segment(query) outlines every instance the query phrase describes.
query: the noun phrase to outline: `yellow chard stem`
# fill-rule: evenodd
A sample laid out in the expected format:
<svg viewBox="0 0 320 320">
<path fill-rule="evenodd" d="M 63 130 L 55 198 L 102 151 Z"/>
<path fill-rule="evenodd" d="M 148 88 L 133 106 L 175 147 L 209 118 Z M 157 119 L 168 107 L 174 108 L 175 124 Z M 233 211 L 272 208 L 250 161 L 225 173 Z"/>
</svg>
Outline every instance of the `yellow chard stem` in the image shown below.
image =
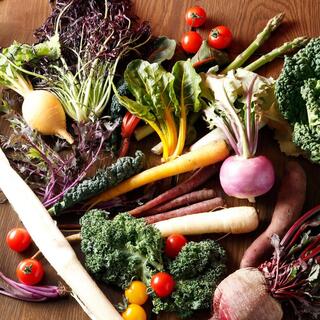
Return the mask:
<svg viewBox="0 0 320 320">
<path fill-rule="evenodd" d="M 169 155 L 172 155 L 173 151 L 174 152 L 177 142 L 177 134 L 176 125 L 171 112 L 169 108 L 167 107 L 165 110 L 165 115 L 166 127 L 168 135 L 168 143 Z"/>
<path fill-rule="evenodd" d="M 187 126 L 187 117 L 186 108 L 185 104 L 182 104 L 180 109 L 180 113 L 179 132 L 178 141 L 174 152 L 172 156 L 173 159 L 177 157 L 182 154 L 185 143 L 186 138 Z"/>
<path fill-rule="evenodd" d="M 167 139 L 157 124 L 151 121 L 147 121 L 147 122 L 153 129 L 158 135 L 162 143 L 163 147 L 163 157 L 164 161 L 167 161 L 169 154 L 168 143 Z"/>
</svg>

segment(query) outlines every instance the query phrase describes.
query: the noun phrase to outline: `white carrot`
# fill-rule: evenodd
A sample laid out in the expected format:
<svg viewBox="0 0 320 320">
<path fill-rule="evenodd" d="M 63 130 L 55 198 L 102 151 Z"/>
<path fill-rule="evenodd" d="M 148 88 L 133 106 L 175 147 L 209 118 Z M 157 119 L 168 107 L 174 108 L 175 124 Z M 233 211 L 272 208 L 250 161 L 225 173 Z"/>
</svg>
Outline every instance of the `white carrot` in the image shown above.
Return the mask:
<svg viewBox="0 0 320 320">
<path fill-rule="evenodd" d="M 159 222 L 154 224 L 155 227 L 160 230 L 161 234 L 165 237 L 171 234 L 178 233 L 185 235 L 191 235 L 213 233 L 230 233 L 232 234 L 247 233 L 255 230 L 259 223 L 258 216 L 255 208 L 253 207 L 241 206 L 243 207 L 234 207 L 220 210 L 213 212 L 205 212 L 171 219 Z"/>
<path fill-rule="evenodd" d="M 118 320 L 123 319 L 89 275 L 77 258 L 74 251 L 57 227 L 56 224 L 40 201 L 33 192 L 10 165 L 6 157 L 0 147 L 0 187 L 30 234 L 33 240 L 48 261 L 61 277 L 71 288 L 73 295 L 91 319 L 96 320 L 103 320 L 107 319 Z"/>
</svg>

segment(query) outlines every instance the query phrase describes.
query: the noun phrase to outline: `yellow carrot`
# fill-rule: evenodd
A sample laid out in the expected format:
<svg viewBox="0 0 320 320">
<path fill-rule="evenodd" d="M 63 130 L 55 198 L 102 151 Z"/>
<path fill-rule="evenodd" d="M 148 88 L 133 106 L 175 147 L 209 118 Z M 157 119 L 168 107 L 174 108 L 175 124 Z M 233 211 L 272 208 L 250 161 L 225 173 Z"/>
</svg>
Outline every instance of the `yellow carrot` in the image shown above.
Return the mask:
<svg viewBox="0 0 320 320">
<path fill-rule="evenodd" d="M 221 140 L 213 144 L 206 146 L 195 151 L 189 152 L 173 160 L 146 170 L 126 180 L 115 187 L 105 191 L 96 197 L 89 201 L 90 208 L 101 202 L 107 201 L 115 197 L 119 196 L 149 183 L 157 181 L 168 177 L 187 172 L 216 163 L 225 159 L 229 154 L 229 150 L 225 142 Z"/>
<path fill-rule="evenodd" d="M 161 233 L 163 237 L 177 233 L 185 235 L 195 235 L 211 233 L 227 233 L 236 234 L 247 233 L 253 231 L 258 227 L 259 221 L 255 207 L 242 206 L 244 207 L 234 207 L 220 210 L 213 212 L 207 212 L 194 214 L 175 218 L 155 223 L 154 225 Z"/>
</svg>

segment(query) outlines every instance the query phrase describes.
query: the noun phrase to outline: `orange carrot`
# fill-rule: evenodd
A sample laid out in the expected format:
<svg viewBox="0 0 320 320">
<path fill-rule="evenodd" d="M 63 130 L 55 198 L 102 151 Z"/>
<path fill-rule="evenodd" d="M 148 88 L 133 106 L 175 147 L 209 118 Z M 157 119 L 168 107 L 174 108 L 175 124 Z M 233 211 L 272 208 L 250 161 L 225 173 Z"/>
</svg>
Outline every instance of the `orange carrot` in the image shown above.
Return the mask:
<svg viewBox="0 0 320 320">
<path fill-rule="evenodd" d="M 89 201 L 90 208 L 94 207 L 96 204 L 107 201 L 121 195 L 147 184 L 153 182 L 169 177 L 191 171 L 203 167 L 222 161 L 229 155 L 229 149 L 224 141 L 219 141 L 211 145 L 206 146 L 195 151 L 189 152 L 173 160 L 151 168 L 144 171 L 126 180 L 115 187 L 107 190 Z"/>
</svg>

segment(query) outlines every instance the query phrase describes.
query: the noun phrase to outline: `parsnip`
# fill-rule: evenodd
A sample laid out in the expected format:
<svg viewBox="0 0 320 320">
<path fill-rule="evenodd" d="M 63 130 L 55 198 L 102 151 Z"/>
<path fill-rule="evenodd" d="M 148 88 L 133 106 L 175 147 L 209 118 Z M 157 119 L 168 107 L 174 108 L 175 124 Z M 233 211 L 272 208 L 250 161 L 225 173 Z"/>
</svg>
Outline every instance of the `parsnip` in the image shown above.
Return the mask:
<svg viewBox="0 0 320 320">
<path fill-rule="evenodd" d="M 18 215 L 20 219 L 29 232 L 33 240 L 48 261 L 62 278 L 70 287 L 76 299 L 91 319 L 98 320 L 113 319 L 111 320 L 123 319 L 120 315 L 91 278 L 77 258 L 75 252 L 59 230 L 47 211 L 33 192 L 10 165 L 3 151 L 0 148 L 0 187 Z"/>
<path fill-rule="evenodd" d="M 258 227 L 259 222 L 257 213 L 254 207 L 241 206 L 243 207 L 234 207 L 220 210 L 213 212 L 205 212 L 171 219 L 155 223 L 154 226 L 159 229 L 163 237 L 169 236 L 170 234 L 179 233 L 185 235 L 194 235 L 212 233 L 229 233 L 233 234 L 246 233 L 253 231 Z"/>
</svg>

